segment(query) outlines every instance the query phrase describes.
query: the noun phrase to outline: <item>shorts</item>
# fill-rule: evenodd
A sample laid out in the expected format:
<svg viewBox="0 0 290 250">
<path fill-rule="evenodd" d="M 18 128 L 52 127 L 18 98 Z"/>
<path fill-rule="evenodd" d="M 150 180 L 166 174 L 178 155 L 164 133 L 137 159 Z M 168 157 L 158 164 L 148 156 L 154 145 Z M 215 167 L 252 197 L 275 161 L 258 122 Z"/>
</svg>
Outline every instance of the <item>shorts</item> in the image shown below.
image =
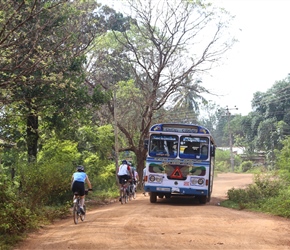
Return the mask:
<svg viewBox="0 0 290 250">
<path fill-rule="evenodd" d="M 120 176 L 119 177 L 119 184 L 123 184 L 125 180 L 125 182 L 126 182 L 131 179 L 130 175 L 122 175 Z"/>
<path fill-rule="evenodd" d="M 78 192 L 80 196 L 84 196 L 85 194 L 85 184 L 84 182 L 74 181 L 72 185 L 72 191 L 73 193 Z"/>
</svg>

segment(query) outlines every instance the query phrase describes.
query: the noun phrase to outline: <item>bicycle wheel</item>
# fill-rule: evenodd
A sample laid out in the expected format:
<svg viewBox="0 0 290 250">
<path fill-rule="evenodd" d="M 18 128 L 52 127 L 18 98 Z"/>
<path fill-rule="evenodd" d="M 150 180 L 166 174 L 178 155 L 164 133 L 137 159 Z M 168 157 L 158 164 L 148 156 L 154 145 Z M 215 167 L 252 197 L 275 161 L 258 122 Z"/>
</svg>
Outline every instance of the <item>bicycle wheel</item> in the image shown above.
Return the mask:
<svg viewBox="0 0 290 250">
<path fill-rule="evenodd" d="M 125 193 L 125 203 L 128 203 L 129 199 L 129 195 L 128 197 L 127 193 Z"/>
<path fill-rule="evenodd" d="M 86 211 L 86 207 L 84 204 L 83 208 L 85 213 L 84 214 L 80 213 L 81 222 L 82 221 L 86 220 L 85 219 Z"/>
<path fill-rule="evenodd" d="M 133 199 L 136 199 L 136 190 L 133 190 Z"/>
<path fill-rule="evenodd" d="M 73 208 L 73 215 L 74 223 L 77 224 L 78 223 L 79 213 L 78 204 L 76 203 L 74 203 Z"/>
<path fill-rule="evenodd" d="M 120 201 L 122 205 L 123 203 L 124 205 L 125 201 L 124 193 L 122 190 L 121 195 Z"/>
<path fill-rule="evenodd" d="M 129 191 L 129 194 L 126 195 L 128 195 L 128 199 L 130 202 L 133 198 L 133 196 L 132 192 Z"/>
</svg>

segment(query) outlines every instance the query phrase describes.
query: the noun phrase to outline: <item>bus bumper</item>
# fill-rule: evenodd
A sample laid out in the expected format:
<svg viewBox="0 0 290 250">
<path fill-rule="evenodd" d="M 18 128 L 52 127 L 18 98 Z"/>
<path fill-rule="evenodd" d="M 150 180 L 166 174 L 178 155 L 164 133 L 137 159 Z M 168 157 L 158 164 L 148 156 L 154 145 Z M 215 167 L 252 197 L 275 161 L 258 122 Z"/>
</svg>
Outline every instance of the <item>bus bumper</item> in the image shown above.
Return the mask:
<svg viewBox="0 0 290 250">
<path fill-rule="evenodd" d="M 169 194 L 173 195 L 190 196 L 207 196 L 208 194 L 208 190 L 206 189 L 196 189 L 193 187 L 186 188 L 180 187 L 166 187 L 150 186 L 146 186 L 145 184 L 144 191 L 146 192 L 151 193 L 164 194 L 162 195 Z"/>
</svg>

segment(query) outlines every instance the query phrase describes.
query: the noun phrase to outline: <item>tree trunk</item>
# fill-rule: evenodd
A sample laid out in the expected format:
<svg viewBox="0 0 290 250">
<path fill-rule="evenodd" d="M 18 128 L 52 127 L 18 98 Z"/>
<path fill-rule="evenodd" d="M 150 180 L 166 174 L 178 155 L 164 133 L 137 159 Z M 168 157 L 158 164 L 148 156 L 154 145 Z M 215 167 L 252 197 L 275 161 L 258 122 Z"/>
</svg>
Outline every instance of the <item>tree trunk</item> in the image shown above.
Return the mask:
<svg viewBox="0 0 290 250">
<path fill-rule="evenodd" d="M 38 116 L 32 113 L 28 116 L 27 121 L 27 142 L 28 158 L 28 162 L 33 162 L 36 160 L 37 156 L 37 148 L 39 135 L 38 134 Z"/>
<path fill-rule="evenodd" d="M 137 170 L 138 173 L 140 184 L 139 184 L 140 186 L 143 178 L 143 170 L 145 166 L 146 157 L 147 153 L 147 150 L 145 148 L 141 148 L 140 150 L 140 148 L 135 152 L 136 156 L 137 164 L 136 162 Z"/>
</svg>

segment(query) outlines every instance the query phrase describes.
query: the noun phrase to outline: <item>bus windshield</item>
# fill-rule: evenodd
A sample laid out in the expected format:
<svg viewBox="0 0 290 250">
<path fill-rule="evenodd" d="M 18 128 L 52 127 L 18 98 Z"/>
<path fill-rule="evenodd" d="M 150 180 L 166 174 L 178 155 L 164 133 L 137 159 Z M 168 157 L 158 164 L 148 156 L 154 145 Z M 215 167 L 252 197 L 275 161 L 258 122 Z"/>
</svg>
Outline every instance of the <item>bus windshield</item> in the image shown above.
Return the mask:
<svg viewBox="0 0 290 250">
<path fill-rule="evenodd" d="M 156 156 L 161 157 L 166 157 L 173 158 L 177 157 L 178 147 L 178 136 L 176 135 L 151 135 L 150 140 L 149 156 L 156 157 Z"/>
</svg>

